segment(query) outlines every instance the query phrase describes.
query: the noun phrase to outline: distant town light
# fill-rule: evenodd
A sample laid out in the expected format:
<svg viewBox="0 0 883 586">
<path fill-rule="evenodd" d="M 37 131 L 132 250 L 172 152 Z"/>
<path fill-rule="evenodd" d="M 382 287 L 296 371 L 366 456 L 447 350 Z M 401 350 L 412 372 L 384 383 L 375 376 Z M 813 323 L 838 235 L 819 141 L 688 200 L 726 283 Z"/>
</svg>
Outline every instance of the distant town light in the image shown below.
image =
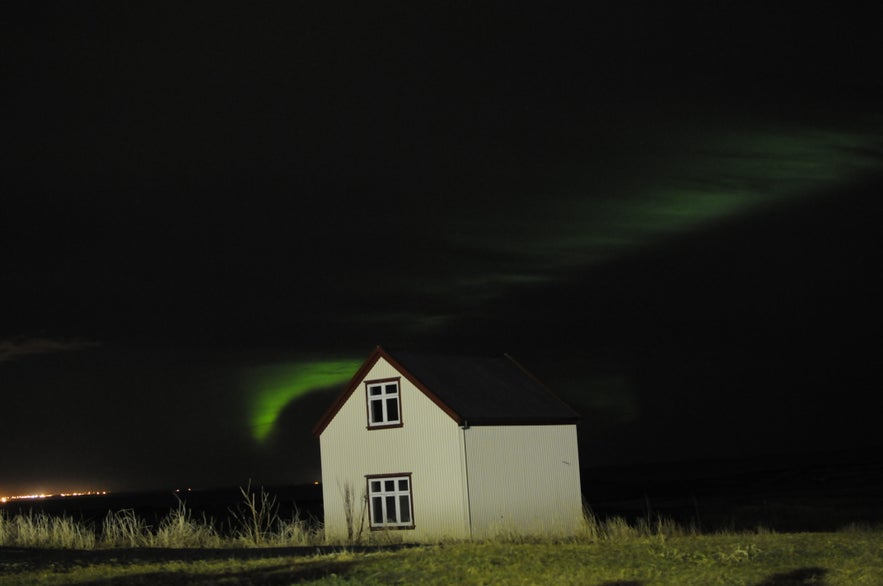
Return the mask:
<svg viewBox="0 0 883 586">
<path fill-rule="evenodd" d="M 11 501 L 22 500 L 33 500 L 60 497 L 97 496 L 101 496 L 109 494 L 108 491 L 86 491 L 84 492 L 66 492 L 54 494 L 47 494 L 43 493 L 37 494 L 22 495 L 4 496 L 0 497 L 0 503 L 7 503 Z"/>
</svg>

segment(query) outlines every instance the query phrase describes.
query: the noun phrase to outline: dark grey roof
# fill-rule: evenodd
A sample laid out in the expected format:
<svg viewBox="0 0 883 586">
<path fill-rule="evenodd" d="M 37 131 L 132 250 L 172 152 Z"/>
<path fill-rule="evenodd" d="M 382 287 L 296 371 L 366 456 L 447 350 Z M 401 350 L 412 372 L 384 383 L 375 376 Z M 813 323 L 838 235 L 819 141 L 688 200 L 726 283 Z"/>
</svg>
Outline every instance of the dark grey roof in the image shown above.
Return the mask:
<svg viewBox="0 0 883 586">
<path fill-rule="evenodd" d="M 560 423 L 570 423 L 579 420 L 579 414 L 569 407 L 540 382 L 509 357 L 480 357 L 425 354 L 405 351 L 396 351 L 387 353 L 442 402 L 469 424 L 481 425 Z"/>
</svg>

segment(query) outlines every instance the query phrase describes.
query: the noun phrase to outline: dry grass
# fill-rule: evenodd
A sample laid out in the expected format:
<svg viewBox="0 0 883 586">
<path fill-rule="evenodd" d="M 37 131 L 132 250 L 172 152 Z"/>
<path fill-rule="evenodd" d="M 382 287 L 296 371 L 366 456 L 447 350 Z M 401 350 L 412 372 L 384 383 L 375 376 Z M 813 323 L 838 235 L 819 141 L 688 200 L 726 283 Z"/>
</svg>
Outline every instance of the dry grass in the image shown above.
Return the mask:
<svg viewBox="0 0 883 586">
<path fill-rule="evenodd" d="M 208 583 L 243 584 L 374 584 L 403 583 L 438 584 L 499 584 L 522 583 L 668 585 L 739 584 L 749 586 L 778 584 L 883 585 L 883 530 L 854 524 L 839 532 L 780 534 L 766 530 L 704 534 L 661 518 L 630 523 L 619 517 L 601 520 L 588 513 L 579 534 L 567 537 L 520 535 L 512 532 L 476 542 L 452 541 L 417 547 L 317 547 L 323 540 L 320 528 L 296 519 L 286 523 L 274 515 L 267 517 L 260 504 L 272 502 L 254 494 L 244 505 L 250 524 L 222 537 L 208 519 L 194 519 L 182 503 L 155 527 L 151 527 L 129 510 L 109 513 L 98 528 L 87 527 L 69 518 L 32 514 L 9 517 L 0 512 L 0 546 L 15 546 L 0 550 L 0 585 L 106 583 L 121 585 L 153 583 L 176 584 Z M 261 528 L 259 544 L 255 538 L 255 528 Z"/>
<path fill-rule="evenodd" d="M 9 518 L 0 510 L 0 545 L 13 545 L 21 547 L 43 547 L 73 549 L 90 549 L 96 546 L 96 538 L 94 532 L 88 528 L 68 517 L 51 517 L 47 515 L 30 513 L 23 515 L 19 515 Z"/>
<path fill-rule="evenodd" d="M 137 548 L 210 548 L 233 547 L 277 547 L 315 545 L 323 543 L 322 526 L 298 518 L 297 514 L 290 520 L 279 518 L 274 500 L 264 491 L 257 495 L 249 489 L 243 489 L 244 502 L 234 513 L 234 526 L 223 536 L 213 520 L 205 517 L 194 519 L 191 512 L 181 500 L 154 528 L 131 509 L 109 511 L 98 528 L 68 516 L 53 516 L 40 512 L 9 516 L 0 509 L 0 546 L 52 549 Z"/>
<path fill-rule="evenodd" d="M 31 513 L 9 516 L 0 509 L 0 546 L 58 549 L 153 548 L 238 548 L 336 545 L 325 541 L 321 524 L 299 518 L 296 511 L 291 519 L 280 519 L 275 500 L 264 491 L 257 493 L 248 488 L 241 489 L 243 498 L 239 507 L 232 511 L 233 524 L 221 532 L 213 520 L 205 517 L 195 519 L 183 501 L 155 526 L 151 526 L 131 509 L 108 512 L 98 528 L 66 516 L 57 517 L 41 513 Z M 598 543 L 621 544 L 651 540 L 660 544 L 672 539 L 697 536 L 702 533 L 694 526 L 682 526 L 667 518 L 640 519 L 631 524 L 621 517 L 599 519 L 587 508 L 580 528 L 575 535 L 552 529 L 544 535 L 527 534 L 509 530 L 502 531 L 477 543 L 518 544 L 589 544 Z M 397 531 L 371 533 L 370 539 L 348 540 L 335 544 L 341 546 L 368 545 L 390 545 L 402 542 L 407 536 Z M 880 533 L 880 527 L 874 528 L 869 525 L 852 524 L 841 529 L 841 533 Z M 754 535 L 776 535 L 773 531 L 759 527 L 747 533 Z M 746 532 L 727 531 L 713 535 L 742 535 Z M 442 539 L 438 543 L 456 543 L 459 541 Z"/>
</svg>

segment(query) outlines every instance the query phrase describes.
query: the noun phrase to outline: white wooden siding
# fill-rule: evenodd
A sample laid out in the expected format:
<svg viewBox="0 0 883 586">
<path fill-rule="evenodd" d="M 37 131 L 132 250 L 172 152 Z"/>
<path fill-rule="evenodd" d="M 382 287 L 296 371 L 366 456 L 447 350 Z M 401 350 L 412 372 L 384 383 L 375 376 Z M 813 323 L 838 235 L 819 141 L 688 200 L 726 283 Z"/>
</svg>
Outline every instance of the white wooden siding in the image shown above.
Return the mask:
<svg viewBox="0 0 883 586">
<path fill-rule="evenodd" d="M 582 522 L 582 500 L 579 475 L 579 460 L 575 425 L 495 426 L 471 427 L 465 431 L 468 488 L 473 530 L 471 535 L 476 538 L 488 537 L 509 532 L 525 534 L 573 534 Z"/>
<path fill-rule="evenodd" d="M 326 539 L 333 540 L 346 538 L 347 530 L 344 509 L 344 487 L 348 484 L 353 487 L 356 499 L 355 515 L 362 509 L 359 500 L 366 489 L 365 476 L 369 474 L 411 473 L 415 530 L 396 530 L 405 541 L 426 541 L 443 538 L 464 538 L 469 536 L 461 440 L 462 432 L 454 421 L 403 376 L 400 382 L 400 405 L 403 427 L 368 430 L 364 380 L 375 380 L 402 376 L 381 357 L 320 435 L 320 442 Z M 365 531 L 370 532 L 366 510 Z"/>
</svg>

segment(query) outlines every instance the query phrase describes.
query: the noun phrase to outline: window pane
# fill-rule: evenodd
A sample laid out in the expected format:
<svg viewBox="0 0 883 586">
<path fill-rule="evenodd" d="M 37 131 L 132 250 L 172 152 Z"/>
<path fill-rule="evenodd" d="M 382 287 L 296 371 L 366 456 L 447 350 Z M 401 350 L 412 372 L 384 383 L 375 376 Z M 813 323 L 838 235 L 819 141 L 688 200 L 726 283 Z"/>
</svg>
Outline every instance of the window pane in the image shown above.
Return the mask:
<svg viewBox="0 0 883 586">
<path fill-rule="evenodd" d="M 383 416 L 382 404 L 382 400 L 370 400 L 371 410 L 371 423 L 379 423 L 384 421 Z"/>
<path fill-rule="evenodd" d="M 385 388 L 385 392 L 388 394 L 395 394 L 397 391 L 397 384 L 387 384 Z"/>
<path fill-rule="evenodd" d="M 398 398 L 388 398 L 386 402 L 387 410 L 388 421 L 399 421 L 398 406 Z"/>
<path fill-rule="evenodd" d="M 395 489 L 395 481 L 393 480 L 387 480 L 384 482 L 385 486 L 385 491 L 389 492 L 393 492 Z"/>
<path fill-rule="evenodd" d="M 381 387 L 379 386 L 369 386 L 369 394 L 373 396 L 380 395 L 381 393 Z"/>
<path fill-rule="evenodd" d="M 410 523 L 410 510 L 409 497 L 406 495 L 399 496 L 400 514 L 400 519 L 402 523 Z"/>
<path fill-rule="evenodd" d="M 399 491 L 408 491 L 408 481 L 407 479 L 403 479 L 398 481 L 398 487 Z"/>
<path fill-rule="evenodd" d="M 383 524 L 382 498 L 381 497 L 372 497 L 372 518 L 374 524 Z"/>
<path fill-rule="evenodd" d="M 379 481 L 371 481 L 371 489 L 372 493 L 375 492 L 379 492 L 381 489 L 381 482 Z"/>
<path fill-rule="evenodd" d="M 396 507 L 396 500 L 394 496 L 386 496 L 386 521 L 393 523 L 397 522 Z"/>
</svg>

